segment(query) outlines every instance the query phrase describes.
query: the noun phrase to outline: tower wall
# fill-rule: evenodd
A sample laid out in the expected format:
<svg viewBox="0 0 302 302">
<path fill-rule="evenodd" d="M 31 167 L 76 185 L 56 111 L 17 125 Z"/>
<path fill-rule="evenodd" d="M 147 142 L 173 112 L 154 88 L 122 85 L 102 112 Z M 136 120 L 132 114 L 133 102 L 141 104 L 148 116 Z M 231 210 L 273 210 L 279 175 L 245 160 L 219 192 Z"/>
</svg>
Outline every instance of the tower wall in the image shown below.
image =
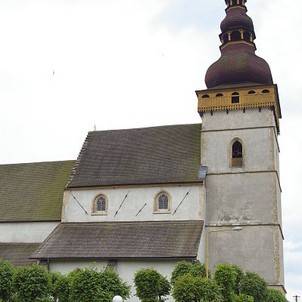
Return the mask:
<svg viewBox="0 0 302 302">
<path fill-rule="evenodd" d="M 278 131 L 274 111 L 268 108 L 230 111 L 207 112 L 203 114 L 203 120 L 201 138 L 201 158 L 202 164 L 208 166 L 206 210 L 206 220 L 208 241 L 209 261 L 210 268 L 213 268 L 216 264 L 225 262 L 237 264 L 246 270 L 256 272 L 265 278 L 269 285 L 283 287 L 284 283 L 283 268 L 283 240 L 281 216 L 281 189 L 279 173 L 279 148 L 277 136 Z M 243 162 L 241 167 L 232 167 L 232 143 L 238 139 L 242 144 Z"/>
</svg>

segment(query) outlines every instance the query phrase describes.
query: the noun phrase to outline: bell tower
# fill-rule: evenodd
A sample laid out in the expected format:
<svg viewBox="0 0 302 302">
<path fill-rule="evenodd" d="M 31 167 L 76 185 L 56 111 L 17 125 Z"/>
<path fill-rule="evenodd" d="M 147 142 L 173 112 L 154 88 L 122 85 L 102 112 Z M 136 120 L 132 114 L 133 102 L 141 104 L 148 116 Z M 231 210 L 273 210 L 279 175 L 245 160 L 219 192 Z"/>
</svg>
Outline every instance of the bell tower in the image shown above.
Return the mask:
<svg viewBox="0 0 302 302">
<path fill-rule="evenodd" d="M 267 62 L 256 55 L 255 32 L 252 19 L 247 15 L 246 0 L 226 0 L 226 16 L 221 24 L 220 45 L 221 56 L 207 71 L 205 80 L 207 89 L 196 91 L 198 99 L 198 112 L 202 118 L 201 147 L 201 164 L 208 167 L 206 211 L 206 261 L 211 269 L 218 263 L 234 263 L 246 270 L 256 272 L 262 276 L 271 287 L 277 288 L 284 292 L 283 245 L 281 202 L 281 186 L 279 170 L 279 150 L 278 138 L 280 127 L 281 112 L 277 85 L 273 83 L 271 71 Z"/>
</svg>

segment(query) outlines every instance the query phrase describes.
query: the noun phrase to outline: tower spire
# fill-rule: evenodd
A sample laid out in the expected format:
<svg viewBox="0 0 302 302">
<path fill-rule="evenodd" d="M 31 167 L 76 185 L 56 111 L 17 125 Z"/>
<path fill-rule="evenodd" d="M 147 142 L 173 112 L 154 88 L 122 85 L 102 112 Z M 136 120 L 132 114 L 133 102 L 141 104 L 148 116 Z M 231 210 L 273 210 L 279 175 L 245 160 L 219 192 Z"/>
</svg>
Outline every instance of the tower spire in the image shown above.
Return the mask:
<svg viewBox="0 0 302 302">
<path fill-rule="evenodd" d="M 220 25 L 221 31 L 220 37 L 221 45 L 220 47 L 221 55 L 220 59 L 212 65 L 210 67 L 207 72 L 205 81 L 208 88 L 219 87 L 240 84 L 241 86 L 244 84 L 257 84 L 273 84 L 270 68 L 266 61 L 255 55 L 256 47 L 254 42 L 256 38 L 253 21 L 247 14 L 246 0 L 225 0 L 227 6 L 226 11 L 226 16 Z"/>
</svg>

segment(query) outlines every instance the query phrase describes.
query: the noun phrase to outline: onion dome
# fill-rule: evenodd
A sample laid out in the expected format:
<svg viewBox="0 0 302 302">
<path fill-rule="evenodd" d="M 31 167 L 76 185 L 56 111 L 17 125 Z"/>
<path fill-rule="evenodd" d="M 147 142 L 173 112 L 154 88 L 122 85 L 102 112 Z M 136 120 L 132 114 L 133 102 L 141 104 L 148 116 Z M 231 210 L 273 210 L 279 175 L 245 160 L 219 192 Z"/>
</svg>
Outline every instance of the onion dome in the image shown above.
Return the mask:
<svg viewBox="0 0 302 302">
<path fill-rule="evenodd" d="M 222 45 L 220 46 L 221 56 L 219 60 L 210 66 L 206 74 L 205 82 L 208 88 L 222 87 L 223 86 L 251 84 L 255 85 L 260 84 L 272 84 L 273 82 L 270 68 L 267 62 L 255 54 L 256 48 L 254 41 L 256 38 L 252 19 L 247 15 L 246 0 L 226 0 L 227 7 L 225 19 L 221 22 L 221 31 L 220 38 Z"/>
</svg>

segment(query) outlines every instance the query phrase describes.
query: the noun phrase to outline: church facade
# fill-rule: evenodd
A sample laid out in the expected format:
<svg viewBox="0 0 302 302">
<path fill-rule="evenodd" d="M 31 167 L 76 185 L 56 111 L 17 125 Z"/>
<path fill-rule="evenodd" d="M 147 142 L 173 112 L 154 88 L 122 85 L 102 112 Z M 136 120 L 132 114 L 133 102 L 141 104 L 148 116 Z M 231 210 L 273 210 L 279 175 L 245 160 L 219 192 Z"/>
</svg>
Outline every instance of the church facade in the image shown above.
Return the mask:
<svg viewBox="0 0 302 302">
<path fill-rule="evenodd" d="M 135 272 L 141 268 L 152 267 L 169 277 L 176 263 L 181 260 L 199 260 L 212 270 L 217 263 L 234 263 L 246 270 L 256 272 L 263 276 L 269 285 L 284 292 L 283 243 L 278 136 L 280 132 L 279 121 L 281 114 L 277 85 L 273 81 L 269 65 L 261 58 L 256 56 L 255 33 L 252 19 L 247 15 L 246 0 L 227 0 L 226 16 L 221 25 L 221 57 L 208 70 L 205 78 L 207 89 L 196 91 L 201 124 L 163 126 L 148 128 L 89 132 L 76 161 L 6 165 L 0 166 L 0 202 L 1 206 L 0 229 L 0 257 L 21 265 L 37 262 L 46 266 L 51 271 L 69 272 L 78 267 L 114 267 L 123 279 L 132 285 Z M 129 301 L 138 301 L 134 294 Z"/>
</svg>

